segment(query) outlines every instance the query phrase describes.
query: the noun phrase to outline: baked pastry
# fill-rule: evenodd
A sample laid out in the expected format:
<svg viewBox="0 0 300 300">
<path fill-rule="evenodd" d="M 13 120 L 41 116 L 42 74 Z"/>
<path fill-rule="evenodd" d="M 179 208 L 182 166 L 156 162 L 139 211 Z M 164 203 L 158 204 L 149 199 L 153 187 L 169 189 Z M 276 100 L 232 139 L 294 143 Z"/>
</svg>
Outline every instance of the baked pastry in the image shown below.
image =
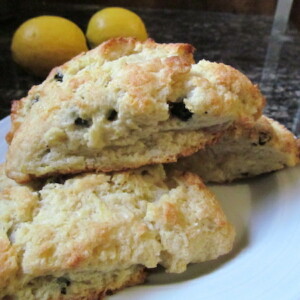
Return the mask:
<svg viewBox="0 0 300 300">
<path fill-rule="evenodd" d="M 5 174 L 5 168 L 4 164 L 0 164 L 0 191 L 5 188 L 7 188 L 13 186 L 17 186 L 18 184 L 13 180 L 8 178 Z"/>
<path fill-rule="evenodd" d="M 164 266 L 168 272 L 184 272 L 188 263 L 206 261 L 227 253 L 232 249 L 234 237 L 234 229 L 228 222 L 220 206 L 213 195 L 196 175 L 189 173 L 180 173 L 166 174 L 161 164 L 134 170 L 112 174 L 86 174 L 71 178 L 55 178 L 61 183 L 47 182 L 39 191 L 25 185 L 10 186 L 0 192 L 0 299 L 6 298 L 35 300 L 76 299 L 99 299 L 107 293 L 124 287 L 142 282 L 145 277 L 144 268 L 153 268 L 160 264 Z"/>
<path fill-rule="evenodd" d="M 6 138 L 11 142 L 7 159 L 7 175 L 19 182 L 26 182 L 35 177 L 46 176 L 59 173 L 66 174 L 92 170 L 105 172 L 133 168 L 149 164 L 176 161 L 177 157 L 189 155 L 216 140 L 221 132 L 237 120 L 242 122 L 254 120 L 260 116 L 265 100 L 257 88 L 243 74 L 228 66 L 202 60 L 197 64 L 193 64 L 193 46 L 186 44 L 158 44 L 151 40 L 142 43 L 130 38 L 117 38 L 109 41 L 53 70 L 41 85 L 33 87 L 26 98 L 14 103 L 12 113 L 13 128 Z"/>
<path fill-rule="evenodd" d="M 254 127 L 243 125 L 236 126 L 223 135 L 219 142 L 186 158 L 179 159 L 178 163 L 174 164 L 173 167 L 194 172 L 200 176 L 206 182 L 229 182 L 237 179 L 251 177 L 261 174 L 281 169 L 285 167 L 291 167 L 299 163 L 300 151 L 299 142 L 291 132 L 282 125 L 266 116 L 263 116 L 256 122 Z"/>
</svg>

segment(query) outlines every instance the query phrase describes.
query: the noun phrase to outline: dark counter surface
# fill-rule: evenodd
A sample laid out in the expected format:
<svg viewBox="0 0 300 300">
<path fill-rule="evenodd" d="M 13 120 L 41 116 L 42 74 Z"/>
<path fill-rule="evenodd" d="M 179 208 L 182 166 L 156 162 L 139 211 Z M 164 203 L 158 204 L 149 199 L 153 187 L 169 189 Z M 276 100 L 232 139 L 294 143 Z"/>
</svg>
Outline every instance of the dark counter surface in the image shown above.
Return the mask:
<svg viewBox="0 0 300 300">
<path fill-rule="evenodd" d="M 298 57 L 300 53 L 300 32 L 290 23 L 285 34 L 276 38 L 279 45 L 279 54 L 271 63 L 272 67 L 269 75 L 273 79 L 266 82 L 261 81 L 263 70 L 266 74 L 266 59 L 273 19 L 268 16 L 243 15 L 185 10 L 139 9 L 130 8 L 141 16 L 145 23 L 150 37 L 159 42 L 187 42 L 192 44 L 196 47 L 195 60 L 206 59 L 229 64 L 243 72 L 254 82 L 260 85 L 268 101 L 265 113 L 284 124 L 296 134 L 300 136 L 300 126 L 298 121 L 300 113 L 300 61 Z M 33 77 L 21 69 L 12 61 L 10 51 L 10 43 L 13 33 L 20 24 L 28 18 L 44 14 L 60 15 L 68 18 L 76 23 L 85 31 L 89 19 L 94 12 L 102 7 L 92 6 L 80 6 L 57 5 L 40 8 L 16 15 L 7 20 L 0 22 L 0 118 L 3 118 L 9 114 L 11 100 L 22 98 L 32 85 L 40 83 L 42 79 Z"/>
</svg>

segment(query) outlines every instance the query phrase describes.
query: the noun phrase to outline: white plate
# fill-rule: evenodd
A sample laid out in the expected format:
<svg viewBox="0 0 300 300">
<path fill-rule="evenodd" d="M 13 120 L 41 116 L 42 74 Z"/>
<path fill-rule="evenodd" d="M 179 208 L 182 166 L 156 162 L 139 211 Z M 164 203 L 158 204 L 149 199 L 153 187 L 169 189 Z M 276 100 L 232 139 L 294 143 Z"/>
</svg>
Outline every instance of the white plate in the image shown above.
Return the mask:
<svg viewBox="0 0 300 300">
<path fill-rule="evenodd" d="M 210 186 L 220 201 L 229 219 L 235 226 L 237 230 L 237 238 L 234 250 L 231 254 L 212 262 L 190 265 L 185 273 L 176 275 L 164 273 L 160 268 L 152 271 L 146 284 L 124 290 L 109 298 L 113 300 L 121 299 L 158 300 L 164 300 L 169 299 L 173 300 L 194 299 L 217 300 L 235 299 L 250 300 L 300 300 L 300 166 L 253 179 L 229 185 Z M 10 124 L 9 118 L 5 118 L 0 123 L 0 162 L 4 161 L 7 148 L 4 139 L 5 135 L 9 128 Z"/>
</svg>

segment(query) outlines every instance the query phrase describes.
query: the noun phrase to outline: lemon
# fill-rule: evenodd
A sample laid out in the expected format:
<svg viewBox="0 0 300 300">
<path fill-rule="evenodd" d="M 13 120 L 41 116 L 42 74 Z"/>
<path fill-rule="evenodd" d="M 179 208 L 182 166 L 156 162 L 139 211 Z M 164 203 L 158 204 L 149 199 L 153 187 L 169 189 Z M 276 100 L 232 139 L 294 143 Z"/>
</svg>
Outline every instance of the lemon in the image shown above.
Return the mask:
<svg viewBox="0 0 300 300">
<path fill-rule="evenodd" d="M 69 20 L 56 16 L 40 16 L 28 20 L 19 27 L 14 34 L 12 40 L 11 48 L 14 61 L 32 73 L 38 76 L 45 76 L 52 68 L 61 64 L 67 61 L 76 55 L 84 51 L 88 51 L 84 34 L 78 26 Z"/>
<path fill-rule="evenodd" d="M 94 14 L 91 18 L 88 24 L 86 35 L 89 43 L 91 47 L 95 47 L 104 41 L 116 37 L 134 37 L 142 41 L 146 40 L 148 36 L 146 31 L 145 26 L 141 18 L 136 14 L 130 10 L 118 7 L 110 7 L 101 10 Z"/>
</svg>

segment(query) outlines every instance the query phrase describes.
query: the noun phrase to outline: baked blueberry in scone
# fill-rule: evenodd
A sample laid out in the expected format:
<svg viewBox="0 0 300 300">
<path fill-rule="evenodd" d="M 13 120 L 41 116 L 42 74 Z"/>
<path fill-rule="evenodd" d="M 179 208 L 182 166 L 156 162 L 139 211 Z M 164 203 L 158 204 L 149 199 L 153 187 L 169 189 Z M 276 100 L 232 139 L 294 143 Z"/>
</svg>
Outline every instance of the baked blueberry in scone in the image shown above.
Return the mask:
<svg viewBox="0 0 300 300">
<path fill-rule="evenodd" d="M 166 173 L 161 164 L 117 173 L 88 173 L 62 179 L 58 183 L 50 178 L 37 189 L 26 185 L 10 185 L 10 181 L 2 177 L 1 182 L 7 182 L 7 187 L 3 186 L 0 195 L 0 299 L 54 300 L 59 299 L 100 299 L 104 296 L 124 287 L 144 282 L 145 276 L 144 268 L 154 268 L 159 264 L 165 267 L 168 272 L 179 273 L 185 271 L 188 263 L 206 261 L 227 253 L 232 249 L 235 232 L 214 196 L 196 175 L 178 172 Z"/>
<path fill-rule="evenodd" d="M 87 171 L 101 171 L 105 172 L 135 168 L 149 164 L 177 161 L 177 157 L 189 155 L 216 141 L 225 129 L 235 122 L 252 122 L 260 116 L 265 100 L 255 85 L 243 74 L 229 66 L 202 60 L 195 65 L 193 57 L 193 47 L 188 44 L 158 44 L 151 40 L 140 42 L 130 38 L 119 38 L 105 42 L 95 49 L 80 55 L 63 65 L 53 70 L 42 84 L 31 89 L 26 97 L 14 103 L 12 110 L 12 129 L 6 138 L 11 143 L 7 159 L 7 175 L 19 182 L 25 182 L 35 177 L 47 176 L 58 173 L 65 174 Z"/>
<path fill-rule="evenodd" d="M 245 124 L 236 125 L 225 133 L 220 140 L 216 144 L 208 146 L 207 148 L 196 153 L 191 156 L 179 159 L 177 163 L 168 166 L 182 169 L 182 170 L 194 172 L 198 175 L 206 182 L 229 182 L 238 179 L 256 176 L 257 175 L 281 169 L 285 167 L 292 167 L 299 163 L 300 153 L 299 140 L 287 129 L 283 125 L 263 115 L 255 124 L 250 126 Z"/>
</svg>

